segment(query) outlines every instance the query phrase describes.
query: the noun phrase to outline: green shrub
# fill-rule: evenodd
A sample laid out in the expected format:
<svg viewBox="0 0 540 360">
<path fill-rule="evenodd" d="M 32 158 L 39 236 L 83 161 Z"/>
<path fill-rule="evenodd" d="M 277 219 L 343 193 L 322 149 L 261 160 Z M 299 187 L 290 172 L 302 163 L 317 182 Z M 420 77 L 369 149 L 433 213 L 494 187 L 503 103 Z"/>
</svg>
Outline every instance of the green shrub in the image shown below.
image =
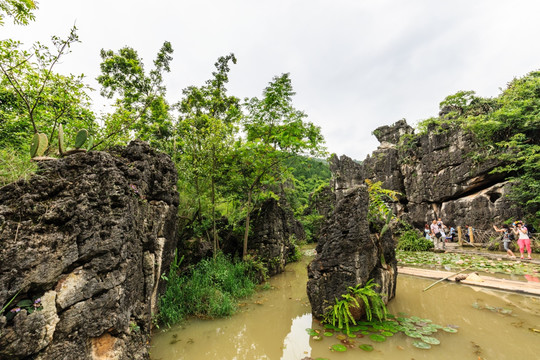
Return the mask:
<svg viewBox="0 0 540 360">
<path fill-rule="evenodd" d="M 250 262 L 234 262 L 220 252 L 215 258 L 202 260 L 186 275 L 180 275 L 179 270 L 180 262 L 176 256 L 168 275 L 163 277 L 168 283 L 166 292 L 160 299 L 160 312 L 158 316 L 158 321 L 170 326 L 181 321 L 190 315 L 206 318 L 223 317 L 231 315 L 236 311 L 238 300 L 252 295 L 255 289 L 256 278 L 259 274 L 254 273 L 254 265 Z"/>
<path fill-rule="evenodd" d="M 419 235 L 417 231 L 413 229 L 406 230 L 400 235 L 397 247 L 398 250 L 411 251 L 427 251 L 434 247 L 433 242 Z"/>
<path fill-rule="evenodd" d="M 12 149 L 6 148 L 8 149 L 0 149 L 0 187 L 16 181 L 22 178 L 26 180 L 34 174 L 37 168 L 36 163 L 32 162 L 29 155 L 25 153 L 23 154 Z"/>
</svg>

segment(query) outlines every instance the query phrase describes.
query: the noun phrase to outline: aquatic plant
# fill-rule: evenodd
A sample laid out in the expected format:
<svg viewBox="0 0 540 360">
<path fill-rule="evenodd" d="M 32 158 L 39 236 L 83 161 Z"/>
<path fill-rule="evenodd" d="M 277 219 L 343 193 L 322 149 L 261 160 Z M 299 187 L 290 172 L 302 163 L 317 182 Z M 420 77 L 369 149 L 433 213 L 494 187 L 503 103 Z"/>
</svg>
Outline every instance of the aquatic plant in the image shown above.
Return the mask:
<svg viewBox="0 0 540 360">
<path fill-rule="evenodd" d="M 491 273 L 499 273 L 521 275 L 539 275 L 537 265 L 533 263 L 521 262 L 510 260 L 503 260 L 503 255 L 501 255 L 501 260 L 493 260 L 479 255 L 467 254 L 445 253 L 419 252 L 413 252 L 396 250 L 396 257 L 399 265 L 406 265 L 419 266 L 431 268 L 444 268 L 448 271 L 468 268 L 474 271 L 481 271 Z"/>
<path fill-rule="evenodd" d="M 417 316 L 409 316 L 400 312 L 399 317 L 387 313 L 387 319 L 380 321 L 357 321 L 357 324 L 349 327 L 349 329 L 343 329 L 328 323 L 324 324 L 324 329 L 314 329 L 308 328 L 306 330 L 313 340 L 321 341 L 323 339 L 320 334 L 324 332 L 327 338 L 340 340 L 342 346 L 331 345 L 329 350 L 340 351 L 336 349 L 352 349 L 357 347 L 365 351 L 369 352 L 374 350 L 374 346 L 370 344 L 365 344 L 355 345 L 358 338 L 368 339 L 375 343 L 385 342 L 388 337 L 392 337 L 399 332 L 410 338 L 414 339 L 413 346 L 417 348 L 427 350 L 441 343 L 441 341 L 433 336 L 440 330 L 447 333 L 458 333 L 457 326 L 453 325 L 444 326 L 433 323 L 430 319 L 421 318 Z M 347 333 L 347 336 L 338 333 L 340 330 Z"/>
</svg>

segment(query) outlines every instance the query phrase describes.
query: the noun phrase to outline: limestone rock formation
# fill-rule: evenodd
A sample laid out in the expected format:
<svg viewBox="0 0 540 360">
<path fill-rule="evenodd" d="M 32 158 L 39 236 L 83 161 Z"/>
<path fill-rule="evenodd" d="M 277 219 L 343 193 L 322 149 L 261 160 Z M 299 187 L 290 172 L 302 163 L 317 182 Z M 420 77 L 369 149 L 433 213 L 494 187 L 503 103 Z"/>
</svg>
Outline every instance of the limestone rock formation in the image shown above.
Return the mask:
<svg viewBox="0 0 540 360">
<path fill-rule="evenodd" d="M 403 194 L 399 203 L 395 204 L 396 212 L 419 228 L 437 217 L 442 217 L 446 223 L 455 226 L 472 225 L 476 228 L 483 229 L 491 228 L 491 224 L 520 216 L 519 209 L 513 207 L 505 195 L 509 192 L 511 184 L 505 181 L 504 175 L 491 173 L 500 163 L 494 160 L 476 160 L 474 154 L 481 154 L 484 150 L 476 142 L 472 134 L 460 128 L 451 128 L 447 125 L 428 127 L 427 134 L 413 136 L 412 129 L 402 120 L 393 125 L 381 127 L 374 131 L 381 143 L 378 149 L 365 159 L 354 174 L 349 174 L 348 179 L 365 178 L 383 182 L 383 188 L 399 191 Z"/>
<path fill-rule="evenodd" d="M 360 185 L 353 185 L 345 188 L 344 183 L 352 184 L 352 181 L 338 182 L 336 193 L 337 201 L 334 211 L 324 227 L 316 249 L 318 254 L 308 267 L 308 276 L 307 291 L 314 317 L 320 318 L 328 305 L 333 304 L 335 298 L 340 299 L 342 294 L 346 294 L 348 286 L 365 285 L 371 278 L 380 286 L 379 290 L 386 302 L 394 297 L 397 277 L 397 261 L 395 257 L 394 246 L 391 234 L 387 231 L 379 240 L 378 235 L 370 234 L 369 224 L 367 218 L 369 199 L 366 186 Z M 352 170 L 346 165 L 356 168 L 356 164 L 346 157 L 342 163 L 334 158 L 334 168 L 341 169 L 341 174 L 347 173 Z M 341 176 L 342 181 L 346 180 Z"/>
<path fill-rule="evenodd" d="M 290 262 L 289 258 L 294 254 L 294 250 L 295 242 L 305 241 L 305 234 L 302 226 L 294 217 L 291 210 L 286 207 L 285 204 L 280 204 L 277 200 L 270 198 L 263 203 L 258 211 L 254 212 L 252 216 L 252 234 L 249 239 L 248 246 L 248 251 L 252 251 L 261 259 L 268 269 L 268 275 L 271 276 L 283 272 L 285 265 Z"/>
<path fill-rule="evenodd" d="M 176 188 L 177 176 L 175 166 L 166 155 L 155 153 L 146 143 L 135 141 L 127 147 L 111 153 L 99 152 L 80 153 L 62 159 L 41 163 L 38 173 L 28 181 L 18 181 L 0 189 L 0 306 L 14 300 L 0 316 L 0 359 L 148 359 L 147 346 L 150 333 L 152 312 L 156 311 L 157 299 L 161 288 L 160 276 L 167 269 L 174 253 L 178 199 Z M 3 316 L 16 311 L 13 307 L 25 299 L 27 304 L 11 319 Z M 38 308 L 35 312 L 32 303 L 35 299 Z"/>
</svg>

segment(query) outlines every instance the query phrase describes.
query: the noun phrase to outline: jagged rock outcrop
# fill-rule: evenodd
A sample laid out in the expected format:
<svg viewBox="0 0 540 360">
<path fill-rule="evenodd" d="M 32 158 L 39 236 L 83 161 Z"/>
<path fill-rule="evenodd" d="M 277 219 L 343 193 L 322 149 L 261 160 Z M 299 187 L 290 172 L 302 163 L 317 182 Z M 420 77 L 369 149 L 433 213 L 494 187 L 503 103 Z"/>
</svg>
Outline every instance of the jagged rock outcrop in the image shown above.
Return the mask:
<svg viewBox="0 0 540 360">
<path fill-rule="evenodd" d="M 328 184 L 318 189 L 309 196 L 308 205 L 304 210 L 303 215 L 306 216 L 315 216 L 309 227 L 303 226 L 306 233 L 306 237 L 308 241 L 317 242 L 320 236 L 321 230 L 330 214 L 332 213 L 336 201 L 335 194 L 332 190 L 332 187 Z"/>
<path fill-rule="evenodd" d="M 0 359 L 147 359 L 152 312 L 156 312 L 157 301 L 161 285 L 160 276 L 167 269 L 174 253 L 178 199 L 176 188 L 177 176 L 175 166 L 166 155 L 156 153 L 146 143 L 135 141 L 125 148 L 110 153 L 102 152 L 79 153 L 62 159 L 41 163 L 38 173 L 28 181 L 19 181 L 0 189 L 0 304 L 3 306 L 13 299 L 12 303 L 0 317 Z M 5 317 L 20 300 L 27 300 L 21 310 L 10 320 Z M 39 311 L 33 311 L 32 301 L 35 301 Z"/>
<path fill-rule="evenodd" d="M 248 245 L 248 252 L 252 252 L 264 263 L 268 270 L 270 276 L 283 272 L 285 265 L 290 262 L 290 257 L 294 256 L 295 244 L 305 241 L 305 234 L 302 226 L 294 217 L 292 211 L 283 204 L 272 198 L 270 198 L 261 205 L 260 209 L 252 214 L 252 234 L 249 238 Z"/>
<path fill-rule="evenodd" d="M 384 126 L 374 131 L 382 145 L 366 158 L 355 174 L 351 174 L 348 178 L 368 178 L 374 181 L 382 181 L 385 188 L 402 192 L 400 202 L 395 204 L 396 212 L 419 228 L 434 218 L 441 217 L 446 224 L 456 226 L 472 225 L 476 228 L 487 229 L 495 222 L 501 222 L 509 218 L 520 216 L 519 209 L 513 207 L 506 196 L 511 186 L 501 174 L 491 174 L 492 170 L 502 164 L 495 160 L 475 160 L 475 155 L 481 155 L 485 150 L 480 147 L 471 133 L 459 128 L 452 128 L 445 124 L 439 125 L 434 124 L 429 127 L 427 133 L 422 135 L 414 135 L 410 127 L 402 120 L 391 126 Z"/>
<path fill-rule="evenodd" d="M 327 306 L 334 303 L 335 298 L 341 299 L 341 295 L 347 293 L 348 286 L 365 285 L 371 278 L 380 286 L 379 290 L 386 302 L 394 297 L 397 277 L 397 261 L 395 257 L 394 244 L 390 232 L 386 232 L 380 239 L 375 234 L 371 234 L 367 217 L 369 201 L 367 189 L 364 185 L 346 187 L 344 184 L 354 183 L 346 179 L 343 175 L 354 173 L 347 166 L 352 166 L 355 170 L 357 164 L 345 157 L 343 162 L 333 158 L 333 169 L 340 169 L 342 176 L 336 180 L 336 192 L 337 202 L 334 210 L 323 229 L 316 249 L 318 254 L 308 267 L 308 276 L 307 291 L 314 317 L 320 318 Z"/>
</svg>

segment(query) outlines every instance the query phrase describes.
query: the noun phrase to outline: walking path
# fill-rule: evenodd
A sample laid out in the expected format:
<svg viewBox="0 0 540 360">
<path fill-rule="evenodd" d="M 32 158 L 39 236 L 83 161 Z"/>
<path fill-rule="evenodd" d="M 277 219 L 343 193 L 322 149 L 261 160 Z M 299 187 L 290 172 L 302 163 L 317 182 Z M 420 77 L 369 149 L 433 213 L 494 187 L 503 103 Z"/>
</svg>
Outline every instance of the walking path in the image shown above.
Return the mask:
<svg viewBox="0 0 540 360">
<path fill-rule="evenodd" d="M 467 279 L 459 281 L 462 284 L 489 288 L 526 294 L 538 296 L 540 297 L 540 282 L 528 282 L 497 278 L 486 276 L 471 275 Z M 435 279 L 439 280 L 448 277 L 447 281 L 456 281 L 456 276 L 455 272 L 407 267 L 398 266 L 398 274 L 404 274 L 421 277 Z M 475 272 L 471 270 L 461 273 L 466 275 L 470 274 Z"/>
</svg>

